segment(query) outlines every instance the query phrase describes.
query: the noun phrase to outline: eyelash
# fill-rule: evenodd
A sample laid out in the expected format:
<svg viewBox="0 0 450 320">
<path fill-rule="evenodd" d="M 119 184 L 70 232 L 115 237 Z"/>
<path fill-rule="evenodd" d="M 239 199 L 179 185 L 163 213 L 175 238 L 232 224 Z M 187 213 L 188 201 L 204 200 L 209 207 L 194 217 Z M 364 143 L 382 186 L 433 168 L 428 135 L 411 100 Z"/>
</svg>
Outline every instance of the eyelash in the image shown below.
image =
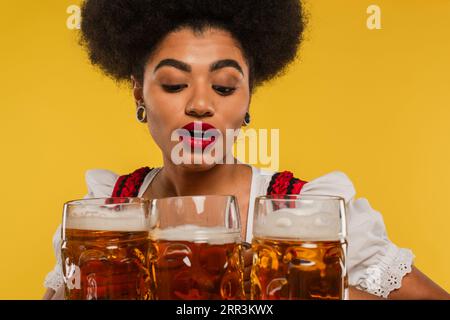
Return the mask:
<svg viewBox="0 0 450 320">
<path fill-rule="evenodd" d="M 221 86 L 217 85 L 213 85 L 212 87 L 216 92 L 217 93 L 222 96 L 227 96 L 233 94 L 236 89 L 237 88 L 231 87 Z M 164 85 L 163 83 L 162 87 L 166 92 L 171 93 L 177 93 L 183 90 L 183 89 L 187 87 L 187 85 Z"/>
<path fill-rule="evenodd" d="M 183 89 L 187 87 L 187 85 L 164 85 L 163 83 L 162 87 L 165 91 L 171 93 L 175 93 L 179 92 Z"/>
<path fill-rule="evenodd" d="M 212 87 L 219 95 L 226 96 L 233 94 L 236 89 L 237 88 L 232 87 L 228 87 L 216 85 L 213 85 Z"/>
</svg>

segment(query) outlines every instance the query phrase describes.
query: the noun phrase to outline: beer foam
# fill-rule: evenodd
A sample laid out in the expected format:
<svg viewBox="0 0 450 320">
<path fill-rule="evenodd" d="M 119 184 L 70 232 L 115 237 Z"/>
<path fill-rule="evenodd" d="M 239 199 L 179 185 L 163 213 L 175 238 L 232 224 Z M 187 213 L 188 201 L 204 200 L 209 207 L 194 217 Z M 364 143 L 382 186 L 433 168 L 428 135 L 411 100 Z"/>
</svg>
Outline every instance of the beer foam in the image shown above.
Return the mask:
<svg viewBox="0 0 450 320">
<path fill-rule="evenodd" d="M 340 240 L 341 236 L 340 219 L 338 214 L 331 212 L 314 212 L 310 210 L 303 210 L 296 208 L 284 208 L 267 214 L 266 216 L 255 219 L 254 228 L 253 233 L 257 237 L 284 239 L 313 240 L 318 241 L 335 241 Z"/>
<path fill-rule="evenodd" d="M 180 241 L 199 242 L 204 242 L 215 245 L 220 244 L 235 243 L 241 241 L 239 230 L 233 230 L 223 227 L 203 227 L 195 225 L 181 225 L 183 226 L 172 227 L 164 229 L 155 229 L 150 232 L 150 236 L 152 240 Z"/>
<path fill-rule="evenodd" d="M 149 231 L 150 227 L 150 219 L 146 217 L 143 211 L 135 208 L 131 209 L 126 209 L 118 211 L 108 208 L 100 208 L 97 206 L 78 206 L 80 207 L 73 208 L 70 213 L 66 218 L 65 227 L 71 229 L 109 231 Z"/>
</svg>

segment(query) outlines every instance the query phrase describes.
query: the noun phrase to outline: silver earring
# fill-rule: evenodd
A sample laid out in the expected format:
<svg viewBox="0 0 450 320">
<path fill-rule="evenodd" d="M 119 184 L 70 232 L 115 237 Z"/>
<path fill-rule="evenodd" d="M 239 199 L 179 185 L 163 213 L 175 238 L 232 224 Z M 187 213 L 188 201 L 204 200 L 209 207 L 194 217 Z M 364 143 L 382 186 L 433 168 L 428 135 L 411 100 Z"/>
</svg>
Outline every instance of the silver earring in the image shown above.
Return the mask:
<svg viewBox="0 0 450 320">
<path fill-rule="evenodd" d="M 243 122 L 245 126 L 248 126 L 250 123 L 250 115 L 247 111 L 244 118 L 244 122 Z"/>
<path fill-rule="evenodd" d="M 143 102 L 140 102 L 137 108 L 136 113 L 136 117 L 138 121 L 142 123 L 146 123 L 147 121 L 146 108 Z"/>
</svg>

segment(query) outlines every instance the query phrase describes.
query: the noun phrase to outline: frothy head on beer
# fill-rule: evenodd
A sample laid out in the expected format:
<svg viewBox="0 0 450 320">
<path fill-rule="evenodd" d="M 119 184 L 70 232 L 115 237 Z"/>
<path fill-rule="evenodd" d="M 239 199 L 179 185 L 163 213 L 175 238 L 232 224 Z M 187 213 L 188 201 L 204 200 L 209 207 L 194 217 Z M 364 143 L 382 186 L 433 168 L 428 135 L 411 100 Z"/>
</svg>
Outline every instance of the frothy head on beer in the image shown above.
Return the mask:
<svg viewBox="0 0 450 320">
<path fill-rule="evenodd" d="M 155 241 L 175 241 L 200 242 L 215 245 L 240 242 L 240 234 L 239 230 L 230 229 L 225 227 L 203 227 L 195 225 L 180 225 L 182 226 L 170 227 L 163 229 L 156 228 L 150 232 L 150 238 Z"/>
<path fill-rule="evenodd" d="M 319 241 L 335 241 L 340 240 L 342 235 L 341 231 L 340 218 L 339 214 L 332 212 L 317 212 L 295 208 L 284 208 L 266 214 L 264 217 L 259 217 L 255 219 L 254 230 L 254 236 L 259 237 L 281 239 L 291 239 Z"/>
<path fill-rule="evenodd" d="M 64 225 L 66 229 L 90 230 L 107 231 L 148 231 L 151 227 L 150 220 L 144 206 L 140 203 L 111 204 L 107 204 L 88 199 L 66 204 Z"/>
</svg>

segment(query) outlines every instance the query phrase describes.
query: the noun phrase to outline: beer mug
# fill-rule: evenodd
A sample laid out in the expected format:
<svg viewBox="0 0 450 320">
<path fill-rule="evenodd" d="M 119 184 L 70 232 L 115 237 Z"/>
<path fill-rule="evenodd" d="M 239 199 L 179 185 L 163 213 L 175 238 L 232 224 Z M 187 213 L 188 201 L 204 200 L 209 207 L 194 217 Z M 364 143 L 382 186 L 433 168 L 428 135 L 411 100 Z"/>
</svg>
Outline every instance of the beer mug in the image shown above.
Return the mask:
<svg viewBox="0 0 450 320">
<path fill-rule="evenodd" d="M 205 195 L 207 196 L 190 196 L 155 199 L 151 201 L 151 216 L 156 219 L 155 226 L 150 233 L 151 251 L 150 255 L 154 282 L 154 294 L 156 299 L 166 300 L 179 299 L 183 300 L 204 299 L 213 300 L 232 299 L 241 299 L 245 298 L 243 282 L 243 261 L 241 241 L 240 217 L 235 197 L 231 196 Z"/>
<path fill-rule="evenodd" d="M 151 278 L 149 270 L 148 259 L 150 222 L 148 201 L 137 198 L 99 198 L 72 201 L 65 203 L 63 215 L 62 234 L 62 259 L 65 288 L 65 298 L 71 300 L 124 299 L 151 299 L 150 285 Z"/>
<path fill-rule="evenodd" d="M 277 195 L 257 197 L 255 201 L 252 248 L 254 252 L 253 264 L 251 274 L 251 299 L 346 299 L 348 294 L 346 260 L 346 252 L 347 246 L 346 237 L 345 204 L 343 198 L 330 196 Z"/>
</svg>

